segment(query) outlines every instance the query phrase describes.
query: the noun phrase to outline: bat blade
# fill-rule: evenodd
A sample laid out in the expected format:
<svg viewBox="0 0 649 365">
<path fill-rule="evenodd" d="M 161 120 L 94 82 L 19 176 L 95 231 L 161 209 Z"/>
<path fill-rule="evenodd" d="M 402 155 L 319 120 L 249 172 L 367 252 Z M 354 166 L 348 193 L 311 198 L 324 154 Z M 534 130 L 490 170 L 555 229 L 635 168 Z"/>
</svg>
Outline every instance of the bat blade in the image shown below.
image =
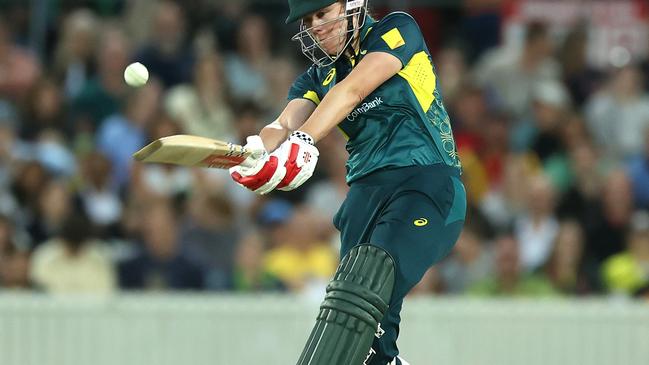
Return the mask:
<svg viewBox="0 0 649 365">
<path fill-rule="evenodd" d="M 184 135 L 175 135 L 158 139 L 136 152 L 133 156 L 135 160 L 147 163 L 164 163 L 184 166 L 216 168 L 226 169 L 238 165 L 252 153 L 242 146 L 235 144 L 198 136 Z"/>
</svg>

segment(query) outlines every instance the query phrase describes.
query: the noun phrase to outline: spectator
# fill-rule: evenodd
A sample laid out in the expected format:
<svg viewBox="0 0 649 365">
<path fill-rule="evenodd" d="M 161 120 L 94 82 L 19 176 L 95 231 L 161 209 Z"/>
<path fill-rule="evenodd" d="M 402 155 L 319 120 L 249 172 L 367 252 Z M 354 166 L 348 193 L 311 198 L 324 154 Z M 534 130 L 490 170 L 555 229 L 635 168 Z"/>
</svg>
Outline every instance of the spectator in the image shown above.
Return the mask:
<svg viewBox="0 0 649 365">
<path fill-rule="evenodd" d="M 562 44 L 559 50 L 558 59 L 562 67 L 563 81 L 570 93 L 572 99 L 577 107 L 581 107 L 592 93 L 598 88 L 602 77 L 601 72 L 589 66 L 587 57 L 588 47 L 588 33 L 587 24 L 581 23 L 576 26 L 566 35 Z"/>
<path fill-rule="evenodd" d="M 444 103 L 447 105 L 452 105 L 455 103 L 457 96 L 463 92 L 464 85 L 468 84 L 466 78 L 468 71 L 464 56 L 461 50 L 457 47 L 446 47 L 440 51 L 435 62 L 439 75 L 439 81 L 444 97 Z"/>
<path fill-rule="evenodd" d="M 60 233 L 37 248 L 34 254 L 30 269 L 30 276 L 37 287 L 49 293 L 59 294 L 70 293 L 109 293 L 115 290 L 116 286 L 115 271 L 104 243 L 93 239 L 90 222 L 79 212 L 70 212 L 64 220 Z"/>
<path fill-rule="evenodd" d="M 17 151 L 20 144 L 16 135 L 16 119 L 15 112 L 10 103 L 0 101 L 0 214 L 5 214 L 10 215 L 14 213 L 19 209 L 16 199 L 10 191 L 16 168 Z"/>
<path fill-rule="evenodd" d="M 592 138 L 582 114 L 573 109 L 566 118 L 564 123 L 560 127 L 560 132 L 563 146 L 566 153 L 567 153 L 575 147 L 584 143 L 592 143 Z"/>
<path fill-rule="evenodd" d="M 240 233 L 234 227 L 234 207 L 224 194 L 213 194 L 197 191 L 189 199 L 188 215 L 182 224 L 180 230 L 180 240 L 183 250 L 188 256 L 200 258 L 206 275 L 205 280 L 206 288 L 212 290 L 226 290 L 232 287 L 232 277 L 235 245 L 239 240 Z"/>
<path fill-rule="evenodd" d="M 4 253 L 9 253 L 14 247 L 14 241 L 13 243 L 14 233 L 13 224 L 7 216 L 0 214 L 0 256 Z"/>
<path fill-rule="evenodd" d="M 11 192 L 19 207 L 14 216 L 18 224 L 25 227 L 34 224 L 37 212 L 40 210 L 39 205 L 39 201 L 42 192 L 51 180 L 51 177 L 42 165 L 36 161 L 28 161 L 18 167 L 15 177 L 12 181 Z"/>
<path fill-rule="evenodd" d="M 63 89 L 66 100 L 73 100 L 78 96 L 86 82 L 94 75 L 95 69 L 95 62 L 93 55 L 96 51 L 96 46 L 98 37 L 99 21 L 93 13 L 87 9 L 78 9 L 68 14 L 64 21 L 61 39 L 58 42 L 54 57 L 53 72 L 57 81 L 63 85 Z"/>
<path fill-rule="evenodd" d="M 500 49 L 484 56 L 475 70 L 476 78 L 480 85 L 486 87 L 494 102 L 499 106 L 512 114 L 515 120 L 519 120 L 529 115 L 533 90 L 538 82 L 545 80 L 558 80 L 560 72 L 559 64 L 552 58 L 553 44 L 550 38 L 546 24 L 539 22 L 531 22 L 527 28 L 524 46 L 520 53 Z"/>
<path fill-rule="evenodd" d="M 586 242 L 584 262 L 589 285 L 598 292 L 603 289 L 601 280 L 600 267 L 603 262 L 610 257 L 623 251 L 627 240 L 627 232 L 633 207 L 632 193 L 629 180 L 625 172 L 621 170 L 615 170 L 610 172 L 606 179 L 600 202 L 591 211 L 587 212 L 587 219 L 584 223 Z"/>
<path fill-rule="evenodd" d="M 260 218 L 266 225 L 273 224 L 268 230 L 272 245 L 265 257 L 265 267 L 268 272 L 279 278 L 286 287 L 293 292 L 310 293 L 322 290 L 335 271 L 337 260 L 333 251 L 326 243 L 317 241 L 316 232 L 312 215 L 306 208 L 293 209 L 284 201 L 271 201 L 264 206 L 260 214 Z"/>
<path fill-rule="evenodd" d="M 31 285 L 29 279 L 29 255 L 27 252 L 19 250 L 14 247 L 10 247 L 10 249 L 4 253 L 0 253 L 0 289 L 5 288 L 14 289 L 28 289 Z"/>
<path fill-rule="evenodd" d="M 496 264 L 494 273 L 489 277 L 480 282 L 476 283 L 467 290 L 471 295 L 488 296 L 514 296 L 543 297 L 554 296 L 556 293 L 551 284 L 545 277 L 540 274 L 526 274 L 522 270 L 519 254 L 519 249 L 520 245 L 511 235 L 505 234 L 497 238 L 495 245 Z"/>
<path fill-rule="evenodd" d="M 38 197 L 38 207 L 34 219 L 28 227 L 28 230 L 36 246 L 40 245 L 44 242 L 62 234 L 62 230 L 66 222 L 66 217 L 71 214 L 73 201 L 73 193 L 65 181 L 61 180 L 52 180 L 44 186 Z"/>
<path fill-rule="evenodd" d="M 264 252 L 265 250 L 263 240 L 259 233 L 253 232 L 246 235 L 238 242 L 236 250 L 233 280 L 233 289 L 238 292 L 256 292 L 261 291 L 284 290 L 284 287 L 279 279 L 265 269 L 263 264 Z"/>
<path fill-rule="evenodd" d="M 488 117 L 489 112 L 484 90 L 471 83 L 467 82 L 460 87 L 455 98 L 455 103 L 450 103 L 450 110 L 453 119 L 454 135 L 460 154 L 466 151 L 477 152 L 482 151 L 484 140 L 483 129 Z"/>
<path fill-rule="evenodd" d="M 502 187 L 505 178 L 506 162 L 510 155 L 510 150 L 508 144 L 510 137 L 510 120 L 508 115 L 503 113 L 496 112 L 488 114 L 481 128 L 487 128 L 481 132 L 483 138 L 483 142 L 479 151 L 486 172 L 490 187 L 494 188 L 498 188 Z"/>
<path fill-rule="evenodd" d="M 532 92 L 532 120 L 519 123 L 512 132 L 514 150 L 519 151 L 523 151 L 532 150 L 542 162 L 563 152 L 561 142 L 560 127 L 565 124 L 568 109 L 570 105 L 569 95 L 561 83 L 555 80 L 550 81 L 541 81 L 536 84 Z"/>
<path fill-rule="evenodd" d="M 152 23 L 155 16 L 155 11 L 159 3 L 159 0 L 140 0 L 126 2 L 124 8 L 123 20 L 124 26 L 129 37 L 134 46 L 139 47 L 150 40 L 152 31 L 153 31 Z"/>
<path fill-rule="evenodd" d="M 96 76 L 86 82 L 72 103 L 71 117 L 73 122 L 72 127 L 78 138 L 82 139 L 88 134 L 92 135 L 98 128 L 100 123 L 107 117 L 119 111 L 126 96 L 128 90 L 123 78 L 124 70 L 128 63 L 130 50 L 126 36 L 114 28 L 108 27 L 102 33 L 96 58 L 98 68 Z M 83 142 L 78 139 L 77 143 Z"/>
<path fill-rule="evenodd" d="M 643 88 L 643 80 L 641 71 L 636 66 L 628 66 L 616 71 L 611 77 L 604 89 L 590 98 L 585 108 L 586 118 L 591 132 L 598 143 L 604 148 L 607 155 L 616 160 L 627 159 L 642 152 L 644 140 L 642 132 L 649 126 L 649 96 Z"/>
<path fill-rule="evenodd" d="M 649 213 L 642 211 L 637 211 L 633 216 L 631 223 L 631 231 L 627 243 L 627 247 L 625 251 L 612 256 L 605 261 L 602 267 L 602 273 L 607 289 L 611 293 L 616 294 L 631 295 L 649 285 Z"/>
<path fill-rule="evenodd" d="M 125 105 L 123 112 L 112 115 L 103 121 L 96 137 L 98 150 L 108 157 L 113 167 L 112 183 L 118 188 L 123 188 L 130 178 L 130 166 L 132 162 L 132 154 L 144 146 L 147 140 L 146 131 L 149 124 L 157 114 L 159 106 L 159 100 L 161 92 L 160 88 L 155 82 L 138 89 Z"/>
<path fill-rule="evenodd" d="M 0 99 L 7 99 L 18 103 L 22 102 L 27 93 L 38 79 L 41 73 L 40 66 L 34 56 L 27 51 L 17 46 L 12 43 L 12 32 L 3 16 L 0 14 Z"/>
<path fill-rule="evenodd" d="M 494 155 L 499 158 L 494 160 L 498 163 L 490 167 L 492 169 L 491 173 L 497 172 L 493 176 L 497 177 L 496 182 L 492 182 L 488 193 L 482 200 L 475 203 L 490 225 L 498 229 L 506 229 L 510 227 L 515 217 L 525 211 L 527 202 L 527 185 L 519 183 L 527 180 L 540 172 L 540 167 L 537 159 L 529 155 L 521 155 L 505 154 L 501 151 L 502 155 Z M 503 148 L 498 147 L 496 142 L 492 141 L 495 146 L 493 147 L 496 152 Z"/>
<path fill-rule="evenodd" d="M 151 41 L 136 53 L 135 60 L 144 64 L 152 75 L 160 79 L 165 89 L 180 84 L 190 82 L 194 59 L 191 49 L 185 45 L 185 25 L 184 14 L 181 8 L 176 2 L 165 0 L 158 3 L 154 11 L 154 17 L 152 21 Z"/>
<path fill-rule="evenodd" d="M 194 70 L 194 80 L 192 84 L 185 84 L 174 87 L 167 93 L 165 105 L 169 114 L 180 122 L 184 131 L 189 134 L 223 140 L 233 140 L 232 130 L 233 130 L 232 122 L 233 115 L 227 102 L 226 88 L 224 84 L 224 76 L 220 57 L 214 53 L 203 55 L 196 64 Z"/>
<path fill-rule="evenodd" d="M 599 211 L 599 218 L 586 225 L 587 242 L 589 246 L 588 251 L 592 254 L 600 261 L 623 250 L 626 239 L 626 233 L 632 213 L 633 206 L 632 193 L 629 178 L 623 170 L 615 170 L 610 172 L 606 179 L 602 196 L 602 205 Z"/>
<path fill-rule="evenodd" d="M 235 100 L 252 100 L 258 103 L 265 103 L 269 96 L 269 84 L 268 77 L 272 70 L 270 66 L 272 61 L 268 26 L 263 18 L 258 15 L 247 15 L 240 23 L 237 36 L 237 52 L 229 54 L 226 59 L 225 68 L 229 86 Z"/>
<path fill-rule="evenodd" d="M 52 79 L 41 78 L 34 86 L 27 95 L 25 112 L 20 127 L 20 135 L 21 139 L 29 141 L 34 141 L 46 130 L 62 132 L 66 133 L 67 135 L 71 134 L 66 121 L 66 113 L 60 88 Z"/>
<path fill-rule="evenodd" d="M 123 210 L 123 205 L 118 191 L 111 182 L 112 165 L 106 156 L 97 151 L 94 151 L 82 158 L 81 163 L 80 179 L 78 188 L 79 200 L 84 212 L 88 215 L 90 222 L 96 227 L 98 236 L 104 239 L 121 235 L 120 221 Z"/>
<path fill-rule="evenodd" d="M 237 47 L 237 28 L 246 12 L 246 5 L 248 4 L 237 2 L 225 2 L 220 4 L 216 10 L 216 14 L 212 22 L 217 41 L 223 51 L 230 52 L 235 52 Z"/>
<path fill-rule="evenodd" d="M 589 134 L 581 115 L 576 113 L 568 113 L 562 117 L 559 124 L 551 135 L 549 141 L 554 142 L 555 149 L 543 163 L 544 173 L 549 177 L 558 193 L 564 193 L 572 188 L 574 184 L 575 172 L 572 165 L 571 156 L 572 151 L 578 148 L 578 146 L 591 143 Z"/>
<path fill-rule="evenodd" d="M 545 273 L 557 291 L 567 295 L 582 294 L 590 289 L 586 286 L 582 265 L 582 261 L 584 246 L 584 234 L 580 225 L 575 221 L 565 221 L 560 225 L 553 251 L 545 267 Z"/>
<path fill-rule="evenodd" d="M 649 209 L 649 128 L 645 128 L 643 132 L 644 140 L 643 152 L 638 154 L 632 158 L 628 165 L 628 173 L 632 184 L 634 201 L 636 208 Z"/>
<path fill-rule="evenodd" d="M 559 217 L 563 219 L 568 218 L 578 220 L 583 226 L 591 219 L 592 213 L 598 209 L 600 196 L 604 183 L 605 168 L 602 164 L 595 146 L 589 141 L 583 141 L 576 144 L 569 150 L 569 167 L 572 175 L 571 184 L 564 193 L 560 200 L 557 211 Z"/>
<path fill-rule="evenodd" d="M 295 64 L 288 58 L 275 58 L 268 67 L 270 70 L 267 75 L 269 90 L 269 94 L 265 104 L 268 109 L 268 117 L 271 121 L 282 112 L 287 103 L 287 92 L 290 88 L 298 75 Z"/>
<path fill-rule="evenodd" d="M 527 183 L 527 202 L 525 211 L 515 220 L 515 234 L 517 242 L 521 245 L 519 251 L 519 257 L 521 265 L 521 269 L 525 272 L 532 272 L 538 269 L 545 264 L 553 250 L 553 245 L 557 236 L 559 228 L 559 224 L 557 220 L 554 216 L 555 200 L 555 192 L 550 182 L 546 176 L 540 174 L 531 178 Z"/>
<path fill-rule="evenodd" d="M 34 157 L 43 165 L 52 176 L 59 177 L 71 177 L 76 173 L 77 167 L 77 163 L 71 150 L 69 150 L 64 137 L 61 133 L 53 129 L 42 131 L 33 147 Z"/>
<path fill-rule="evenodd" d="M 472 64 L 481 54 L 498 45 L 500 40 L 503 26 L 503 21 L 502 2 L 499 0 L 469 0 L 461 3 L 464 9 L 465 17 L 461 24 L 462 41 L 468 43 L 470 47 L 466 51 Z"/>
<path fill-rule="evenodd" d="M 478 234 L 472 226 L 468 225 L 464 229 L 459 238 L 455 246 L 451 255 L 441 263 L 438 269 L 442 280 L 445 292 L 451 294 L 462 294 L 468 289 L 488 276 L 494 269 L 494 259 L 492 250 L 482 241 L 484 237 Z"/>
<path fill-rule="evenodd" d="M 120 288 L 130 290 L 198 290 L 204 287 L 203 273 L 199 264 L 196 260 L 187 256 L 180 250 L 178 236 L 177 217 L 170 203 L 165 200 L 157 200 L 149 203 L 142 213 L 147 213 L 140 215 L 142 244 L 136 251 L 134 256 L 127 259 L 119 264 L 118 269 Z"/>
<path fill-rule="evenodd" d="M 341 138 L 333 134 L 331 134 L 321 141 L 320 150 L 322 151 L 320 163 L 320 172 L 326 171 L 326 177 L 309 185 L 305 184 L 309 190 L 306 193 L 306 205 L 310 207 L 314 212 L 318 212 L 323 220 L 323 226 L 327 225 L 333 229 L 331 223 L 335 214 L 338 210 L 344 200 L 349 189 L 345 179 L 346 170 L 345 165 L 347 154 L 342 144 L 336 139 Z M 330 140 L 334 141 L 327 143 Z"/>
<path fill-rule="evenodd" d="M 262 107 L 258 104 L 251 100 L 247 100 L 236 104 L 235 111 L 236 118 L 234 123 L 236 130 L 236 135 L 235 140 L 241 144 L 246 144 L 246 137 L 255 134 L 259 127 L 264 124 L 263 116 L 264 112 Z"/>
</svg>

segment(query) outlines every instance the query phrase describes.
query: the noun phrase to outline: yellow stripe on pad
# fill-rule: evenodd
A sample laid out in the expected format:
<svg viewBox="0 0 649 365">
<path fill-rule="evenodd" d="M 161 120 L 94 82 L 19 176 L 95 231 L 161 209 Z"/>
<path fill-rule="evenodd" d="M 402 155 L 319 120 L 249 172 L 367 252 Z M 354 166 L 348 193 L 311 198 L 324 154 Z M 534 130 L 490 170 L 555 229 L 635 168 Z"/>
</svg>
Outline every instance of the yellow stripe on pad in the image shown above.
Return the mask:
<svg viewBox="0 0 649 365">
<path fill-rule="evenodd" d="M 401 34 L 397 28 L 393 28 L 393 29 L 382 35 L 381 37 L 387 44 L 390 48 L 391 49 L 395 49 L 402 46 L 406 44 Z"/>
<path fill-rule="evenodd" d="M 302 97 L 311 101 L 317 105 L 319 105 L 321 101 L 320 100 L 320 99 L 315 91 L 307 91 Z"/>
<path fill-rule="evenodd" d="M 434 74 L 433 67 L 428 55 L 425 51 L 421 51 L 413 56 L 408 63 L 398 74 L 408 82 L 424 112 L 427 112 L 435 99 L 434 93 L 436 86 L 436 75 Z"/>
</svg>

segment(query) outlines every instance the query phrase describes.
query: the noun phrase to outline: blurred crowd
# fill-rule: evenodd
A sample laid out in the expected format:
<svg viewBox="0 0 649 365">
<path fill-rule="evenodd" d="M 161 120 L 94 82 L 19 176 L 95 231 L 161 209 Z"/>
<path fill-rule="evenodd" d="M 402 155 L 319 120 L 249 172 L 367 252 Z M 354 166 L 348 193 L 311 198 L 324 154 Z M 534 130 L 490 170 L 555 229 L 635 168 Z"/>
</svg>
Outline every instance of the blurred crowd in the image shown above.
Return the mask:
<svg viewBox="0 0 649 365">
<path fill-rule="evenodd" d="M 344 180 L 346 155 L 343 138 L 334 132 L 320 143 L 321 159 L 315 176 L 298 191 L 258 197 L 233 184 L 226 171 L 133 163 L 130 155 L 155 138 L 183 132 L 242 143 L 281 111 L 294 78 L 308 66 L 289 39 L 294 28 L 282 24 L 287 11 L 283 2 L 246 2 L 138 0 L 68 1 L 46 2 L 43 44 L 34 49 L 32 8 L 20 1 L 0 2 L 0 290 L 34 290 L 55 293 L 107 293 L 124 290 L 286 291 L 318 294 L 337 268 L 338 233 L 330 222 L 348 190 Z M 603 69 L 593 69 L 586 60 L 587 30 L 578 23 L 565 37 L 554 38 L 543 21 L 527 23 L 523 45 L 514 51 L 500 44 L 500 16 L 494 1 L 470 1 L 463 7 L 447 9 L 412 8 L 430 47 L 460 153 L 470 206 L 465 229 L 451 255 L 426 273 L 412 295 L 447 294 L 485 296 L 565 296 L 587 295 L 646 296 L 649 288 L 649 64 L 641 59 Z M 148 85 L 134 90 L 123 82 L 124 67 L 135 60 L 147 66 L 152 76 Z M 394 9 L 378 5 L 372 12 L 379 17 Z M 449 26 L 445 12 L 459 23 Z"/>
</svg>

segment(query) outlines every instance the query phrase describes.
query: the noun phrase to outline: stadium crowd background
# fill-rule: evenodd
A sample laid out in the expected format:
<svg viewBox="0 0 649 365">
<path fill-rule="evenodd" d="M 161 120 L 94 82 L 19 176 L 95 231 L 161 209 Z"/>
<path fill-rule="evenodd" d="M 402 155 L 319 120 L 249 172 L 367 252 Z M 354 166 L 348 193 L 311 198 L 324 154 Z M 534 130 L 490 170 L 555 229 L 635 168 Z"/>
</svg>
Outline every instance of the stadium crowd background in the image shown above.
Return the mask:
<svg viewBox="0 0 649 365">
<path fill-rule="evenodd" d="M 295 29 L 282 23 L 287 11 L 284 2 L 108 0 L 49 1 L 44 12 L 42 42 L 34 42 L 33 10 L 21 0 L 0 2 L 0 290 L 34 290 L 55 293 L 108 293 L 124 290 L 191 290 L 244 292 L 283 291 L 319 295 L 337 265 L 337 233 L 330 221 L 346 194 L 344 139 L 334 132 L 319 144 L 321 159 L 315 176 L 298 191 L 258 197 L 233 184 L 225 171 L 133 164 L 131 154 L 153 139 L 170 134 L 184 133 L 240 142 L 278 115 L 293 79 L 308 66 L 290 37 Z M 628 298 L 646 295 L 649 277 L 649 62 L 632 57 L 605 67 L 592 67 L 587 58 L 588 28 L 577 22 L 563 37 L 555 37 L 543 21 L 527 21 L 519 52 L 511 52 L 502 45 L 502 0 L 476 0 L 457 5 L 403 7 L 416 17 L 429 44 L 463 164 L 470 205 L 466 227 L 452 255 L 428 273 L 412 295 L 453 294 L 483 296 L 574 296 L 610 294 Z M 145 64 L 153 78 L 143 89 L 128 88 L 123 81 L 124 67 L 135 60 Z M 379 17 L 394 9 L 383 2 L 371 10 Z"/>
</svg>

